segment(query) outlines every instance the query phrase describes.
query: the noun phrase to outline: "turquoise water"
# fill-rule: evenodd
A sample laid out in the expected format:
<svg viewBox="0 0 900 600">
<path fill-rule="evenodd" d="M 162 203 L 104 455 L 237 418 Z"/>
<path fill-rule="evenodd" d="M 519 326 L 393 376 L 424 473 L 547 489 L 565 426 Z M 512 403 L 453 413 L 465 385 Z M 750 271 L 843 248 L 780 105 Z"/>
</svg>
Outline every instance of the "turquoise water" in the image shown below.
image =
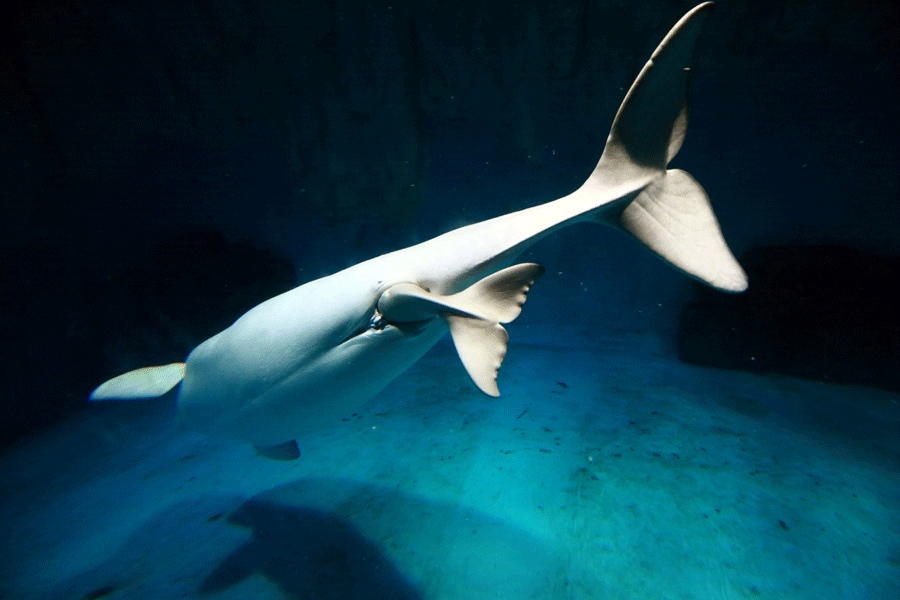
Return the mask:
<svg viewBox="0 0 900 600">
<path fill-rule="evenodd" d="M 900 446 L 894 434 L 900 418 L 896 395 L 873 390 L 697 368 L 674 363 L 656 337 L 582 339 L 577 332 L 510 326 L 513 343 L 500 375 L 501 398 L 486 398 L 470 384 L 449 342 L 441 344 L 351 419 L 300 441 L 302 457 L 294 462 L 268 461 L 243 444 L 181 432 L 174 428 L 172 399 L 97 407 L 2 455 L 3 595 L 17 599 L 96 598 L 355 598 L 468 599 L 736 598 L 891 599 L 900 591 L 898 499 Z"/>
</svg>

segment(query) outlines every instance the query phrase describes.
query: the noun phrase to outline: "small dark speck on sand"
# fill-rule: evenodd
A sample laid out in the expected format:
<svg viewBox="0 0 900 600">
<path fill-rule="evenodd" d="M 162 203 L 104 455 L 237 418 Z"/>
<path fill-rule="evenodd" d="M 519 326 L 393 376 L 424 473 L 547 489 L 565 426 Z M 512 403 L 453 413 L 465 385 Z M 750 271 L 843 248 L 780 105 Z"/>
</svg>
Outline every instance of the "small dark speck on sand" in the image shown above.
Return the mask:
<svg viewBox="0 0 900 600">
<path fill-rule="evenodd" d="M 789 530 L 789 528 L 784 521 L 780 520 L 778 522 L 780 527 L 784 530 Z"/>
<path fill-rule="evenodd" d="M 111 586 L 107 586 L 105 587 L 98 588 L 82 596 L 81 600 L 98 600 L 108 596 L 115 591 L 115 587 Z"/>
<path fill-rule="evenodd" d="M 207 521 L 208 523 L 213 522 L 217 520 L 223 516 L 223 514 L 222 513 L 218 513 L 208 518 Z"/>
<path fill-rule="evenodd" d="M 569 386 L 564 382 L 560 381 L 555 384 L 565 389 L 568 389 Z"/>
</svg>

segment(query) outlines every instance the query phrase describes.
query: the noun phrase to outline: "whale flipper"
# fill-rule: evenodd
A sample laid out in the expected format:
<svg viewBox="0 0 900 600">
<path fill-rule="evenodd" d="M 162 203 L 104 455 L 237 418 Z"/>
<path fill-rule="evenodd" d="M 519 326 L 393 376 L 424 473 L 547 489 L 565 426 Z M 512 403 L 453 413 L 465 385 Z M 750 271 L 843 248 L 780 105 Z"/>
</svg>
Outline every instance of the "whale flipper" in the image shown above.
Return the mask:
<svg viewBox="0 0 900 600">
<path fill-rule="evenodd" d="M 406 283 L 395 285 L 384 292 L 378 302 L 378 309 L 389 323 L 398 323 L 424 321 L 439 316 L 447 322 L 458 354 L 471 379 L 482 392 L 493 397 L 499 396 L 496 377 L 506 352 L 508 334 L 501 324 L 513 321 L 520 313 L 530 287 L 546 270 L 536 263 L 522 263 L 499 271 L 482 279 L 459 293 L 447 296 L 431 293 L 414 284 Z"/>
<path fill-rule="evenodd" d="M 93 401 L 104 400 L 124 400 L 156 398 L 166 393 L 172 389 L 183 379 L 185 372 L 185 363 L 174 363 L 163 366 L 141 368 L 125 373 L 105 382 L 96 388 L 89 396 L 89 400 Z"/>
<path fill-rule="evenodd" d="M 451 335 L 459 357 L 474 384 L 485 394 L 492 397 L 498 397 L 500 393 L 496 382 L 498 373 L 507 351 L 508 333 L 499 323 L 464 316 L 448 315 L 446 319 L 449 325 Z"/>
</svg>

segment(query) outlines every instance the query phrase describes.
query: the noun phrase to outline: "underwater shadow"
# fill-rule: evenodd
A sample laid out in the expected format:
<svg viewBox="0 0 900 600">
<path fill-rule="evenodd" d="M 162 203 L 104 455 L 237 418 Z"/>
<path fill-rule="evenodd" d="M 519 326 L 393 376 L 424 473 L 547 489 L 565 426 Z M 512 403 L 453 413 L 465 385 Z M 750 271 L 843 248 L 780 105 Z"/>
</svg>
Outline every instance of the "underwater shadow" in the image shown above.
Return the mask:
<svg viewBox="0 0 900 600">
<path fill-rule="evenodd" d="M 349 523 L 326 512 L 302 507 L 281 505 L 261 499 L 251 499 L 228 517 L 228 523 L 251 529 L 252 538 L 227 557 L 201 584 L 197 592 L 200 596 L 219 592 L 236 585 L 255 574 L 265 577 L 287 596 L 299 600 L 314 599 L 417 600 L 421 597 L 379 550 L 377 546 L 362 535 Z"/>
<path fill-rule="evenodd" d="M 570 580 L 594 589 L 603 589 L 594 573 L 572 564 L 572 557 L 505 519 L 453 501 L 447 501 L 366 482 L 333 478 L 303 478 L 271 489 L 252 498 L 228 516 L 227 523 L 252 530 L 252 537 L 220 563 L 200 586 L 200 593 L 211 593 L 237 584 L 254 573 L 264 576 L 292 598 L 393 599 L 436 597 L 471 598 L 543 598 L 568 597 Z"/>
<path fill-rule="evenodd" d="M 330 478 L 304 478 L 280 485 L 249 498 L 233 494 L 200 495 L 167 505 L 127 528 L 132 531 L 112 548 L 112 540 L 98 536 L 102 557 L 60 581 L 42 581 L 40 592 L 30 598 L 86 600 L 158 600 L 174 598 L 287 598 L 291 600 L 420 600 L 426 598 L 570 598 L 574 589 L 593 589 L 592 597 L 601 597 L 607 586 L 591 567 L 590 557 L 537 537 L 505 518 L 502 504 L 489 514 L 461 503 L 354 480 Z M 117 522 L 107 523 L 114 538 Z"/>
<path fill-rule="evenodd" d="M 29 597 L 45 600 L 168 600 L 172 598 L 242 598 L 306 600 L 422 600 L 421 596 L 377 546 L 345 520 L 321 509 L 282 505 L 262 499 L 223 494 L 200 496 L 167 506 L 146 520 L 105 558 L 94 566 L 56 583 L 49 581 L 39 583 L 42 590 Z"/>
</svg>

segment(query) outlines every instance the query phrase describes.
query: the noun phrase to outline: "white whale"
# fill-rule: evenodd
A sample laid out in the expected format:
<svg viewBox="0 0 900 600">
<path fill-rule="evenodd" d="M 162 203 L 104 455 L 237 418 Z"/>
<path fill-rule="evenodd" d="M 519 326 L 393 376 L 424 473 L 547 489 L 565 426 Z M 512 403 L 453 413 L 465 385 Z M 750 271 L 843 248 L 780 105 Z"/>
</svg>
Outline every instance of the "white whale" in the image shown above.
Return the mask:
<svg viewBox="0 0 900 600">
<path fill-rule="evenodd" d="M 90 395 L 92 400 L 159 397 L 181 382 L 178 398 L 179 421 L 192 429 L 249 440 L 266 456 L 294 459 L 298 454 L 295 439 L 306 432 L 338 422 L 385 387 L 450 332 L 463 364 L 476 386 L 490 396 L 500 395 L 495 381 L 509 338 L 502 325 L 518 317 L 529 287 L 544 270 L 538 264 L 511 264 L 532 243 L 564 226 L 583 221 L 603 223 L 624 230 L 681 271 L 722 291 L 739 292 L 747 288 L 746 275 L 726 245 L 704 189 L 687 172 L 665 168 L 684 141 L 687 122 L 686 89 L 693 46 L 711 3 L 707 1 L 686 14 L 665 37 L 633 83 L 617 113 L 600 160 L 586 182 L 572 194 L 538 206 L 466 226 L 414 246 L 373 258 L 330 276 L 303 285 L 256 306 L 222 332 L 197 346 L 183 363 L 139 369 L 105 382 Z"/>
</svg>

